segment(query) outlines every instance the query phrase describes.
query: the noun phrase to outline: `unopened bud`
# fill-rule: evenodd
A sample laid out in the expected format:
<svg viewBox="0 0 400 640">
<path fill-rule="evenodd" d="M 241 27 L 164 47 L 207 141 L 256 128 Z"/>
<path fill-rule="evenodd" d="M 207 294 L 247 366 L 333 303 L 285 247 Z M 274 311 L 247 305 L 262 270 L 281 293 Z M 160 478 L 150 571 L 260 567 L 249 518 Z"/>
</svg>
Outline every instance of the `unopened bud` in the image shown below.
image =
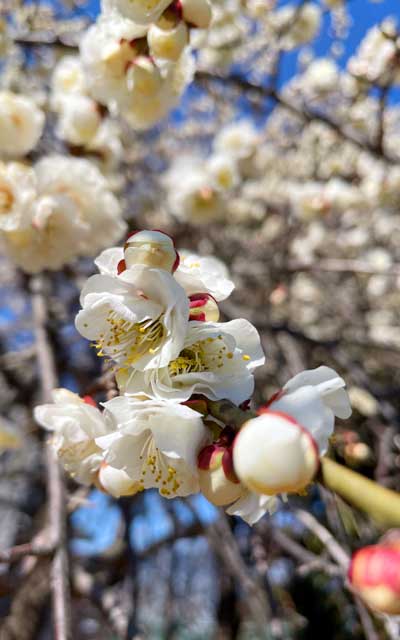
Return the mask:
<svg viewBox="0 0 400 640">
<path fill-rule="evenodd" d="M 263 414 L 245 423 L 236 437 L 233 448 L 233 459 L 235 471 L 240 481 L 250 489 L 259 493 L 269 495 L 290 492 L 300 492 L 312 481 L 319 467 L 319 454 L 317 445 L 308 431 L 297 423 L 292 417 L 283 413 L 265 410 Z"/>
<path fill-rule="evenodd" d="M 124 246 L 124 255 L 126 269 L 136 264 L 141 264 L 173 272 L 177 267 L 179 263 L 179 258 L 174 246 L 173 240 L 165 233 L 155 230 L 146 230 L 133 233 L 128 238 Z"/>
<path fill-rule="evenodd" d="M 173 61 L 177 61 L 188 42 L 188 29 L 186 25 L 182 20 L 175 25 L 164 27 L 162 20 L 159 23 L 151 25 L 147 34 L 147 38 L 151 55 L 155 57 Z"/>
<path fill-rule="evenodd" d="M 212 11 L 210 3 L 206 0 L 181 0 L 183 18 L 188 24 L 198 28 L 206 29 L 210 25 L 212 17 Z"/>
<path fill-rule="evenodd" d="M 130 496 L 136 494 L 141 488 L 140 484 L 132 480 L 124 470 L 114 468 L 105 462 L 100 467 L 98 478 L 98 484 L 100 488 L 111 495 L 116 498 L 123 496 Z"/>
<path fill-rule="evenodd" d="M 204 448 L 200 453 L 198 457 L 199 479 L 200 489 L 204 496 L 213 504 L 217 506 L 222 506 L 230 504 L 239 498 L 243 492 L 243 488 L 240 483 L 234 472 L 232 461 L 232 447 L 227 447 L 221 446 L 215 443 Z"/>
<path fill-rule="evenodd" d="M 189 297 L 189 301 L 190 313 L 189 320 L 213 322 L 218 322 L 220 314 L 217 302 L 210 294 L 204 293 L 199 294 L 194 294 Z"/>
<path fill-rule="evenodd" d="M 369 607 L 378 612 L 394 615 L 400 615 L 400 548 L 398 544 L 373 545 L 362 548 L 353 555 L 348 574 L 350 583 Z"/>
<path fill-rule="evenodd" d="M 128 88 L 141 94 L 150 97 L 157 93 L 161 87 L 162 81 L 161 75 L 159 70 L 150 57 L 143 55 L 139 55 L 130 63 L 128 71 Z"/>
<path fill-rule="evenodd" d="M 370 462 L 372 459 L 372 452 L 370 448 L 366 443 L 360 442 L 346 444 L 344 448 L 344 456 L 347 463 L 353 466 L 358 466 Z"/>
</svg>

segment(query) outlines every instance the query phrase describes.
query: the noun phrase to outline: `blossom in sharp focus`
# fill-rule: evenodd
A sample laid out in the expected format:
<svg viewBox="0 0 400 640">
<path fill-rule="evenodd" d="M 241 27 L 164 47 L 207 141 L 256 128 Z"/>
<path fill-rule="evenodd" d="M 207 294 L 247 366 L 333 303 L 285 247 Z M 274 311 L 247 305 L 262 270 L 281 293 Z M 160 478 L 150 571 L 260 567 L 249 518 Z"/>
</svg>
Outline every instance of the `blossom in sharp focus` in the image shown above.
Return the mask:
<svg viewBox="0 0 400 640">
<path fill-rule="evenodd" d="M 78 395 L 65 389 L 55 389 L 53 393 L 53 403 L 36 406 L 34 413 L 35 420 L 43 427 L 52 432 L 52 445 L 65 470 L 78 481 L 84 484 L 91 484 L 95 478 L 103 459 L 102 449 L 96 444 L 95 438 L 103 436 L 109 431 L 101 411 Z"/>
<path fill-rule="evenodd" d="M 119 372 L 117 380 L 122 392 L 131 395 L 142 393 L 156 399 L 169 399 L 181 402 L 188 400 L 194 393 L 204 395 L 213 400 L 227 398 L 238 405 L 252 396 L 254 388 L 253 370 L 262 365 L 265 359 L 257 330 L 247 320 L 239 319 L 224 323 L 202 322 L 189 322 L 189 326 L 182 350 L 162 368 L 143 371 L 128 370 Z"/>
<path fill-rule="evenodd" d="M 335 416 L 346 419 L 351 413 L 350 403 L 342 380 L 333 369 L 323 366 L 313 370 L 305 371 L 292 378 L 271 400 L 260 412 L 259 416 L 246 422 L 235 439 L 233 450 L 234 469 L 241 481 L 251 490 L 262 494 L 273 495 L 280 493 L 301 491 L 313 478 L 318 468 L 320 456 L 326 453 L 329 438 L 333 432 Z"/>
<path fill-rule="evenodd" d="M 234 283 L 230 280 L 228 269 L 219 259 L 212 256 L 201 256 L 184 249 L 179 251 L 180 261 L 179 265 L 175 273 L 175 278 L 178 282 L 185 290 L 188 296 L 198 293 L 203 292 L 210 294 L 216 301 L 221 301 L 229 297 L 234 288 Z"/>
<path fill-rule="evenodd" d="M 98 438 L 97 443 L 104 451 L 105 460 L 112 467 L 122 470 L 143 489 L 150 488 L 158 488 L 160 495 L 169 498 L 189 495 L 198 492 L 197 453 L 208 439 L 208 432 L 202 421 L 202 415 L 188 407 L 176 403 L 148 400 L 142 400 L 120 396 L 104 403 L 105 415 L 112 415 L 112 421 L 117 425 L 115 431 L 103 437 Z"/>
<path fill-rule="evenodd" d="M 43 112 L 31 98 L 6 91 L 0 91 L 0 155 L 13 158 L 22 157 L 34 149 L 38 142 L 42 134 L 45 121 L 45 117 Z"/>
<path fill-rule="evenodd" d="M 124 245 L 124 261 L 127 268 L 135 265 L 140 264 L 173 272 L 179 263 L 179 257 L 172 238 L 163 232 L 155 230 L 144 230 L 130 234 Z"/>
<path fill-rule="evenodd" d="M 189 303 L 184 291 L 167 271 L 138 265 L 126 270 L 116 277 L 104 274 L 94 275 L 88 280 L 81 293 L 81 301 L 82 309 L 76 317 L 76 328 L 86 338 L 94 342 L 99 355 L 109 357 L 123 367 L 131 367 L 142 370 L 166 366 L 182 349 L 187 329 L 189 313 Z"/>
<path fill-rule="evenodd" d="M 267 512 L 271 513 L 275 511 L 278 502 L 276 497 L 258 494 L 249 490 L 238 478 L 234 470 L 232 444 L 235 432 L 230 433 L 229 426 L 220 433 L 219 440 L 203 448 L 198 455 L 199 479 L 200 489 L 204 496 L 214 505 L 226 507 L 226 512 L 231 515 L 239 516 L 249 524 L 252 525 L 260 519 Z"/>
<path fill-rule="evenodd" d="M 0 163 L 0 231 L 9 231 L 28 226 L 30 221 L 29 213 L 31 209 L 37 193 L 37 184 L 35 172 L 31 168 L 19 163 L 13 162 L 9 163 Z"/>
</svg>

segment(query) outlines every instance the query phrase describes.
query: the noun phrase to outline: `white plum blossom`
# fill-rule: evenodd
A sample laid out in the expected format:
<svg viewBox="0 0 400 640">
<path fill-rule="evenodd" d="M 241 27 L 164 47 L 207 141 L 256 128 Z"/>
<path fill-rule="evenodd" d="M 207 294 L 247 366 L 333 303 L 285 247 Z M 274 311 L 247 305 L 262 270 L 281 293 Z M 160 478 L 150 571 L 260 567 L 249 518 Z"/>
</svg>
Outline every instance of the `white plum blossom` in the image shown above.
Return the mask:
<svg viewBox="0 0 400 640">
<path fill-rule="evenodd" d="M 127 105 L 132 97 L 127 76 L 128 69 L 139 55 L 138 45 L 141 38 L 145 38 L 147 29 L 115 13 L 101 16 L 85 33 L 80 44 L 81 59 L 87 84 L 87 89 L 94 98 L 105 105 L 122 104 Z"/>
<path fill-rule="evenodd" d="M 256 149 L 258 138 L 257 132 L 250 121 L 243 119 L 225 126 L 218 132 L 214 139 L 214 148 L 217 152 L 229 155 L 233 158 L 240 159 L 247 158 L 253 154 Z"/>
<path fill-rule="evenodd" d="M 106 17 L 113 12 L 118 12 L 123 16 L 141 25 L 146 25 L 151 23 L 157 21 L 165 9 L 171 4 L 171 0 L 102 0 L 102 10 Z"/>
<path fill-rule="evenodd" d="M 252 396 L 254 388 L 253 370 L 262 365 L 265 359 L 258 332 L 249 322 L 243 319 L 222 323 L 190 321 L 182 350 L 163 367 L 139 371 L 133 369 L 121 371 L 116 375 L 121 392 L 130 395 L 144 394 L 155 399 L 169 399 L 181 402 L 188 400 L 194 393 L 203 395 L 213 400 L 226 398 L 239 405 Z"/>
<path fill-rule="evenodd" d="M 73 95 L 84 95 L 86 92 L 86 82 L 81 60 L 78 56 L 66 55 L 59 60 L 54 69 L 51 80 L 51 97 L 52 107 L 57 111 L 58 99 L 63 100 L 66 96 Z"/>
<path fill-rule="evenodd" d="M 161 495 L 168 498 L 190 495 L 198 491 L 197 453 L 208 439 L 208 432 L 203 423 L 201 414 L 188 407 L 176 403 L 148 400 L 120 396 L 104 403 L 105 415 L 112 415 L 112 420 L 116 425 L 115 431 L 96 440 L 97 444 L 104 449 L 105 460 L 112 467 L 124 471 L 134 483 L 138 483 L 141 489 L 157 487 Z"/>
<path fill-rule="evenodd" d="M 393 81 L 397 84 L 400 82 L 400 64 L 398 58 L 398 51 L 395 38 L 392 34 L 388 33 L 377 24 L 367 32 L 354 56 L 349 60 L 348 67 L 350 73 L 357 77 L 364 78 L 371 82 L 385 82 L 389 79 Z"/>
<path fill-rule="evenodd" d="M 28 96 L 20 95 L 6 91 L 0 91 L 0 155 L 4 157 L 18 158 L 24 156 L 35 148 L 42 134 L 45 121 L 45 117 L 43 112 L 37 105 L 33 99 Z"/>
<path fill-rule="evenodd" d="M 228 269 L 219 259 L 212 256 L 201 256 L 184 249 L 179 251 L 180 261 L 179 265 L 175 273 L 175 277 L 178 282 L 185 290 L 188 296 L 198 293 L 208 293 L 218 302 L 224 300 L 230 295 L 234 288 L 234 284 L 230 279 Z"/>
<path fill-rule="evenodd" d="M 211 184 L 217 189 L 224 191 L 232 189 L 239 184 L 240 178 L 237 164 L 234 158 L 233 158 L 227 153 L 220 153 L 211 155 L 207 162 L 206 168 L 211 178 Z"/>
<path fill-rule="evenodd" d="M 305 371 L 292 378 L 270 401 L 260 412 L 259 416 L 245 423 L 235 440 L 233 450 L 234 469 L 240 480 L 251 490 L 262 494 L 273 495 L 280 493 L 301 491 L 313 478 L 319 466 L 319 457 L 327 452 L 328 442 L 334 428 L 335 417 L 348 418 L 351 413 L 349 398 L 344 388 L 345 382 L 335 371 L 325 366 L 313 370 Z"/>
<path fill-rule="evenodd" d="M 83 484 L 90 484 L 94 481 L 103 459 L 102 449 L 96 444 L 95 439 L 108 433 L 109 429 L 101 412 L 94 406 L 67 389 L 54 389 L 53 394 L 53 403 L 36 406 L 34 413 L 35 420 L 43 427 L 53 433 L 51 442 L 56 453 L 66 471 L 79 482 Z"/>
<path fill-rule="evenodd" d="M 148 27 L 136 23 L 115 13 L 102 15 L 98 20 L 85 34 L 81 43 L 81 57 L 87 80 L 88 90 L 95 99 L 109 107 L 110 111 L 120 113 L 134 128 L 145 129 L 152 126 L 166 115 L 178 102 L 187 85 L 191 82 L 194 72 L 194 62 L 190 51 L 186 46 L 175 63 L 157 64 L 157 55 L 154 59 L 148 51 L 147 36 Z"/>
<path fill-rule="evenodd" d="M 15 162 L 9 163 L 0 163 L 0 231 L 11 231 L 20 228 L 27 227 L 30 223 L 30 218 L 29 213 L 36 197 L 37 189 L 36 175 L 32 168 Z"/>
<path fill-rule="evenodd" d="M 39 196 L 47 199 L 49 209 L 54 211 L 66 208 L 86 227 L 86 231 L 79 240 L 79 255 L 92 255 L 111 242 L 119 240 L 126 230 L 126 224 L 121 218 L 121 209 L 117 199 L 110 190 L 108 181 L 95 166 L 86 159 L 74 158 L 58 155 L 46 156 L 36 164 L 35 169 L 38 181 Z"/>
<path fill-rule="evenodd" d="M 94 275 L 87 282 L 82 291 L 81 298 L 82 309 L 76 317 L 76 327 L 83 336 L 95 342 L 99 355 L 104 355 L 114 360 L 122 367 L 132 366 L 136 369 L 143 370 L 166 366 L 173 359 L 177 357 L 183 346 L 187 328 L 189 313 L 189 303 L 184 291 L 167 271 L 136 265 L 115 277 L 104 274 Z"/>
<path fill-rule="evenodd" d="M 158 23 L 152 24 L 149 28 L 147 35 L 147 39 L 150 53 L 153 57 L 160 60 L 167 60 L 177 62 L 189 40 L 189 33 L 188 28 L 183 20 L 174 21 L 171 25 L 171 22 L 166 20 L 164 21 L 161 19 Z"/>
<path fill-rule="evenodd" d="M 240 517 L 251 526 L 257 522 L 267 513 L 272 514 L 277 509 L 278 501 L 275 496 L 263 495 L 257 493 L 243 488 L 242 495 L 230 506 L 225 511 L 230 515 Z"/>
<path fill-rule="evenodd" d="M 310 90 L 318 94 L 323 94 L 333 90 L 338 86 L 339 78 L 339 71 L 335 62 L 328 58 L 319 58 L 314 60 L 313 60 L 306 70 L 303 76 L 303 81 L 305 88 Z"/>
<path fill-rule="evenodd" d="M 102 120 L 101 114 L 95 101 L 84 95 L 76 95 L 66 95 L 63 100 L 59 100 L 59 116 L 56 128 L 56 134 L 60 139 L 64 140 L 73 145 L 88 145 L 94 138 L 98 130 Z"/>
<path fill-rule="evenodd" d="M 226 208 L 226 202 L 223 191 L 215 187 L 215 182 L 200 157 L 184 156 L 174 161 L 164 176 L 163 181 L 167 191 L 167 202 L 168 208 L 177 219 L 186 220 L 194 224 L 207 224 L 222 217 Z"/>
<path fill-rule="evenodd" d="M 320 29 L 322 14 L 321 8 L 315 3 L 308 2 L 303 5 L 299 11 L 297 5 L 286 5 L 271 13 L 271 24 L 278 33 L 281 29 L 284 34 L 281 40 L 281 45 L 285 50 L 290 50 L 308 42 L 314 38 Z M 293 19 L 296 13 L 296 20 Z"/>
<path fill-rule="evenodd" d="M 6 251 L 21 268 L 30 273 L 35 273 L 45 269 L 58 269 L 78 256 L 93 255 L 111 240 L 117 241 L 127 229 L 121 217 L 121 210 L 118 201 L 109 189 L 108 182 L 96 167 L 87 160 L 58 155 L 52 155 L 43 157 L 34 167 L 34 178 L 21 170 L 19 188 L 23 187 L 16 203 L 24 199 L 23 215 L 16 213 L 9 224 L 9 229 L 4 231 L 2 239 Z M 4 183 L 5 202 L 4 209 L 8 206 L 9 181 Z M 32 194 L 33 186 L 37 191 Z"/>
</svg>

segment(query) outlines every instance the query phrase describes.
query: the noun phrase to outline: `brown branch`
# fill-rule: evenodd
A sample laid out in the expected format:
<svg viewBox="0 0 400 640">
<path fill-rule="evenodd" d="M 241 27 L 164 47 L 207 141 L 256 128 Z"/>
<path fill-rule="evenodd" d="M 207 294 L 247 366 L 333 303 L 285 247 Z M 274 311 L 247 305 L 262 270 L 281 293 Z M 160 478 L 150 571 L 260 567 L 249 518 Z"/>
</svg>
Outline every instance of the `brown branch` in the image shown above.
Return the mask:
<svg viewBox="0 0 400 640">
<path fill-rule="evenodd" d="M 66 531 L 66 498 L 63 477 L 54 452 L 48 440 L 46 447 L 47 479 L 48 501 L 48 514 L 50 538 L 56 549 L 51 563 L 50 578 L 53 606 L 55 640 L 71 640 L 70 612 L 68 576 L 68 567 Z M 57 385 L 57 378 L 54 358 L 48 338 L 46 326 L 47 322 L 47 314 L 45 284 L 43 276 L 36 276 L 31 282 L 33 319 L 37 351 L 37 358 L 42 398 L 44 402 L 51 402 L 52 390 Z"/>
</svg>

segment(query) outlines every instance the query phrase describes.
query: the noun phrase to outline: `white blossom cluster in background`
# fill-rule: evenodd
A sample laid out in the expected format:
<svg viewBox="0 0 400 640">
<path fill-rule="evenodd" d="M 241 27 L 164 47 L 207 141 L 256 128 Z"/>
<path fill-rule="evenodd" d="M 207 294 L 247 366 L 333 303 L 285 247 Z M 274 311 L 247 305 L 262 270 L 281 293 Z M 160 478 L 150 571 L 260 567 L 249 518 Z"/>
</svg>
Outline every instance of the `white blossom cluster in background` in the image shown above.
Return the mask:
<svg viewBox="0 0 400 640">
<path fill-rule="evenodd" d="M 52 75 L 50 97 L 50 107 L 58 115 L 55 131 L 56 136 L 70 145 L 80 147 L 86 152 L 99 154 L 104 163 L 105 169 L 114 169 L 122 158 L 123 150 L 120 138 L 120 132 L 118 122 L 107 115 L 99 104 L 89 95 L 87 90 L 88 86 L 79 56 L 65 55 L 58 62 Z"/>
<path fill-rule="evenodd" d="M 227 125 L 221 129 L 214 139 L 212 150 L 208 157 L 204 158 L 199 155 L 182 155 L 174 160 L 163 177 L 163 183 L 167 196 L 167 209 L 176 218 L 195 225 L 208 223 L 216 220 L 223 219 L 229 210 L 229 203 L 236 188 L 253 170 L 253 161 L 259 138 L 257 132 L 250 121 L 244 119 Z"/>
<path fill-rule="evenodd" d="M 47 269 L 58 269 L 78 256 L 90 256 L 95 254 L 109 243 L 111 237 L 117 242 L 126 231 L 126 224 L 123 220 L 119 202 L 110 190 L 107 180 L 89 160 L 59 155 L 47 155 L 32 166 L 16 162 L 0 163 L 0 245 L 15 263 L 28 273 L 34 273 Z"/>
<path fill-rule="evenodd" d="M 244 318 L 219 323 L 218 303 L 228 297 L 234 288 L 224 265 L 214 257 L 202 257 L 185 252 L 179 255 L 171 238 L 160 231 L 140 231 L 129 236 L 123 248 L 116 247 L 103 251 L 95 261 L 99 272 L 87 281 L 81 293 L 81 309 L 76 318 L 76 329 L 93 344 L 98 355 L 112 361 L 120 395 L 102 403 L 102 411 L 91 397 L 81 397 L 65 389 L 55 390 L 53 403 L 35 408 L 35 419 L 52 433 L 53 446 L 64 467 L 79 483 L 95 485 L 114 496 L 132 495 L 144 489 L 155 488 L 166 498 L 192 495 L 200 491 L 213 503 L 253 524 L 266 512 L 274 510 L 278 495 L 301 491 L 311 482 L 318 470 L 320 456 L 325 453 L 333 430 L 335 417 L 348 418 L 351 412 L 344 381 L 331 369 L 325 366 L 296 375 L 260 409 L 256 417 L 250 416 L 237 435 L 232 426 L 213 415 L 212 403 L 229 400 L 236 407 L 247 405 L 254 391 L 253 371 L 265 361 L 257 329 Z"/>
<path fill-rule="evenodd" d="M 212 17 L 211 6 L 207 0 L 158 0 L 144 3 L 137 0 L 103 0 L 101 13 L 95 24 L 88 29 L 82 40 L 80 49 L 85 82 L 91 96 L 114 114 L 120 114 L 135 129 L 146 129 L 158 122 L 178 103 L 185 89 L 193 78 L 195 67 L 190 45 L 190 36 L 192 28 L 207 29 Z M 95 126 L 95 117 L 88 105 L 86 109 L 91 126 Z"/>
</svg>

